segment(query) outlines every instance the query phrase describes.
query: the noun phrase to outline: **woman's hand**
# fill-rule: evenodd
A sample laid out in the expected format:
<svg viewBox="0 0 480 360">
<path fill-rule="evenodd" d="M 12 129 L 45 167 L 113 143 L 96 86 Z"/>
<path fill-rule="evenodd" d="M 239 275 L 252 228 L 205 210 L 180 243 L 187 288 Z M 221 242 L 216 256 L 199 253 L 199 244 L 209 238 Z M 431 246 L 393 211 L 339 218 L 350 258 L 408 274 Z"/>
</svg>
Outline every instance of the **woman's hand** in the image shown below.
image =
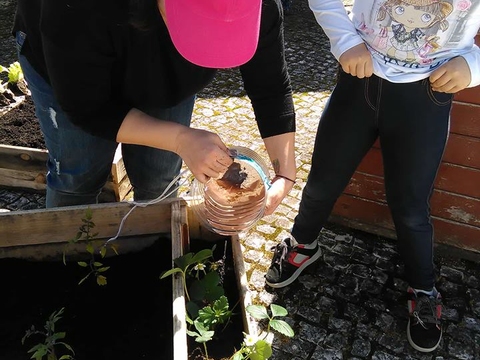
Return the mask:
<svg viewBox="0 0 480 360">
<path fill-rule="evenodd" d="M 130 144 L 143 145 L 174 152 L 181 157 L 198 181 L 204 183 L 211 177 L 217 178 L 225 172 L 233 161 L 226 146 L 217 134 L 208 131 L 191 128 L 171 121 L 166 121 L 154 118 L 137 109 L 133 108 L 129 112 L 122 123 L 117 135 L 117 141 L 123 143 Z"/>
<path fill-rule="evenodd" d="M 197 180 L 202 183 L 206 182 L 210 178 L 219 178 L 225 173 L 233 161 L 226 146 L 217 134 L 203 130 L 191 128 L 186 128 L 178 134 L 176 140 L 177 147 L 175 152 L 180 156 Z"/>
<path fill-rule="evenodd" d="M 294 186 L 294 182 L 281 177 L 275 177 L 272 182 L 271 186 L 267 193 L 267 198 L 265 210 L 265 215 L 271 215 L 276 209 Z"/>
</svg>

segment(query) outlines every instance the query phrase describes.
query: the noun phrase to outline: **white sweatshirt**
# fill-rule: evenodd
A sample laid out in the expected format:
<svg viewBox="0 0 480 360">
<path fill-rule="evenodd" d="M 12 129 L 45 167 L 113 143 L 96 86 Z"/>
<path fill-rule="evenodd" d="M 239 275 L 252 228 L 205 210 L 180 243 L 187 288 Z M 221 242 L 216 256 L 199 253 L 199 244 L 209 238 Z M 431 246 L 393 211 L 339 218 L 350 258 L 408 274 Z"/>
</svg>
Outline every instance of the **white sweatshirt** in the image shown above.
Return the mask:
<svg viewBox="0 0 480 360">
<path fill-rule="evenodd" d="M 341 0 L 309 0 L 310 7 L 319 23 L 330 40 L 332 54 L 338 59 L 346 50 L 365 42 L 372 55 L 375 75 L 394 83 L 405 83 L 425 79 L 439 66 L 456 56 L 463 56 L 469 65 L 471 73 L 470 88 L 480 84 L 480 48 L 474 44 L 474 38 L 480 27 L 480 0 L 359 0 L 354 3 L 352 12 L 348 15 Z"/>
</svg>

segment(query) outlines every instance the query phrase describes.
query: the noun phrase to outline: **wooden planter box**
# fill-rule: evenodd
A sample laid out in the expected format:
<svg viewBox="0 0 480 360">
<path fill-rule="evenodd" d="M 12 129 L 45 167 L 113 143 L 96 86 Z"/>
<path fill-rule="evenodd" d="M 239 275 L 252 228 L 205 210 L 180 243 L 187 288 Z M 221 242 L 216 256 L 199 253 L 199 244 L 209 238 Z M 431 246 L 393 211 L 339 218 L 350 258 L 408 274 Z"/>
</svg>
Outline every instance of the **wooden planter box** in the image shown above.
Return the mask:
<svg viewBox="0 0 480 360">
<path fill-rule="evenodd" d="M 46 188 L 46 164 L 48 157 L 48 151 L 41 149 L 23 147 L 0 144 L 0 186 L 32 190 L 43 192 Z M 121 149 L 118 145 L 112 165 L 111 172 L 103 191 L 107 200 L 115 201 L 121 201 L 125 199 L 130 192 L 132 188 L 124 166 Z M 25 100 L 25 96 L 18 96 L 15 102 L 7 106 L 0 109 L 0 117 L 19 106 Z"/>
<path fill-rule="evenodd" d="M 438 173 L 431 202 L 431 211 L 435 228 L 435 238 L 436 242 L 480 253 L 480 192 L 480 87 L 465 89 L 455 95 L 451 116 L 451 125 L 449 138 L 443 160 Z M 394 226 L 386 203 L 383 176 L 383 167 L 379 143 L 377 142 L 362 161 L 345 191 L 334 206 L 331 221 L 388 237 L 395 238 Z M 476 35 L 476 43 L 480 45 L 480 35 Z"/>
<path fill-rule="evenodd" d="M 80 222 L 88 208 L 92 209 L 95 228 L 99 239 L 106 239 L 116 236 L 121 219 L 134 206 L 126 202 L 49 209 L 20 211 L 0 214 L 0 258 L 22 258 L 40 260 L 57 259 L 62 256 L 65 243 L 77 233 Z M 137 207 L 125 221 L 121 235 L 115 243 L 120 254 L 145 248 L 158 239 L 158 234 L 170 234 L 172 243 L 172 259 L 182 255 L 188 247 L 190 239 L 213 240 L 223 238 L 203 228 L 197 220 L 185 200 L 178 198 L 143 207 Z M 173 338 L 174 360 L 188 360 L 188 354 L 185 316 L 186 312 L 182 281 L 178 274 L 172 280 L 173 328 Z M 246 312 L 246 306 L 252 304 L 248 293 L 244 263 L 238 237 L 230 237 L 242 313 L 244 332 L 255 335 L 258 333 L 255 321 Z M 84 243 L 72 247 L 70 243 L 69 248 L 72 256 L 76 252 L 81 253 L 85 251 Z"/>
<path fill-rule="evenodd" d="M 47 150 L 6 145 L 0 145 L 0 186 L 33 190 L 43 192 L 46 188 L 46 163 L 48 158 L 48 154 Z M 112 165 L 110 176 L 104 188 L 104 193 L 113 200 L 120 201 L 124 200 L 132 188 L 126 172 L 121 153 L 120 147 L 118 147 Z"/>
</svg>

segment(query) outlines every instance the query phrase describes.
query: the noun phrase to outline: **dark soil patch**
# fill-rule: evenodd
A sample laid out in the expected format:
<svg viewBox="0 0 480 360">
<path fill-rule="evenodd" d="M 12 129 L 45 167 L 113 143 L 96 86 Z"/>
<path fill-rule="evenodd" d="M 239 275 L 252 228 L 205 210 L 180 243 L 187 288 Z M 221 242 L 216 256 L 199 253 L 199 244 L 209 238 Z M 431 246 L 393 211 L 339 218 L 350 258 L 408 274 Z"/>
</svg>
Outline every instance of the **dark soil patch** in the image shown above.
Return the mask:
<svg viewBox="0 0 480 360">
<path fill-rule="evenodd" d="M 64 307 L 63 318 L 56 323 L 56 332 L 66 332 L 65 342 L 74 348 L 76 360 L 166 360 L 173 359 L 172 312 L 171 278 L 160 279 L 161 272 L 171 268 L 171 239 L 159 239 L 154 245 L 140 252 L 113 256 L 103 259 L 103 263 L 111 268 L 105 273 L 108 283 L 104 286 L 98 286 L 93 277 L 78 286 L 78 282 L 89 272 L 72 261 L 64 265 L 62 261 L 31 261 L 20 259 L 0 259 L 3 291 L 0 300 L 0 359 L 17 360 L 26 360 L 30 358 L 29 349 L 43 340 L 40 336 L 30 336 L 22 346 L 21 339 L 33 324 L 37 330 L 42 330 L 50 314 Z M 218 339 L 208 343 L 209 354 L 212 359 L 228 359 L 239 346 L 242 340 L 243 323 L 239 306 L 237 306 L 231 323 Z M 224 280 L 228 299 L 234 304 L 238 301 L 238 292 L 231 254 L 231 250 L 227 250 Z M 190 342 L 191 359 L 203 359 L 195 342 Z M 212 248 L 213 242 L 192 241 L 195 250 L 202 246 Z M 217 243 L 216 257 L 222 258 L 225 241 Z"/>
<path fill-rule="evenodd" d="M 7 145 L 18 146 L 42 149 L 46 149 L 46 147 L 43 136 L 41 132 L 38 120 L 35 115 L 35 108 L 31 96 L 26 96 L 24 101 L 16 107 L 0 117 L 0 144 Z"/>
</svg>

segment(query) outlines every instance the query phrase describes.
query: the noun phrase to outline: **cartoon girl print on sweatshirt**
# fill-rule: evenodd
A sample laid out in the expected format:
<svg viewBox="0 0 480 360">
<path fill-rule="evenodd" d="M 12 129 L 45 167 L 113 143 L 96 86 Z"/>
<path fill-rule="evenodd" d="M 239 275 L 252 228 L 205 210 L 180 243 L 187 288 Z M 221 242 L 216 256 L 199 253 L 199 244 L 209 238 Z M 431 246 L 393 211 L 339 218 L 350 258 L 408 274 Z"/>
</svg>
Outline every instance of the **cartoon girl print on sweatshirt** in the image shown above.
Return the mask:
<svg viewBox="0 0 480 360">
<path fill-rule="evenodd" d="M 391 22 L 390 26 L 380 28 L 380 37 L 384 36 L 389 30 L 389 43 L 384 43 L 389 57 L 407 62 L 415 62 L 418 58 L 425 59 L 429 53 L 433 52 L 439 47 L 438 43 L 439 37 L 437 34 L 439 29 L 443 32 L 447 30 L 449 26 L 447 18 L 452 12 L 453 8 L 452 4 L 446 1 L 436 0 L 387 0 L 381 6 L 378 12 L 377 20 L 382 21 L 389 17 Z"/>
</svg>

